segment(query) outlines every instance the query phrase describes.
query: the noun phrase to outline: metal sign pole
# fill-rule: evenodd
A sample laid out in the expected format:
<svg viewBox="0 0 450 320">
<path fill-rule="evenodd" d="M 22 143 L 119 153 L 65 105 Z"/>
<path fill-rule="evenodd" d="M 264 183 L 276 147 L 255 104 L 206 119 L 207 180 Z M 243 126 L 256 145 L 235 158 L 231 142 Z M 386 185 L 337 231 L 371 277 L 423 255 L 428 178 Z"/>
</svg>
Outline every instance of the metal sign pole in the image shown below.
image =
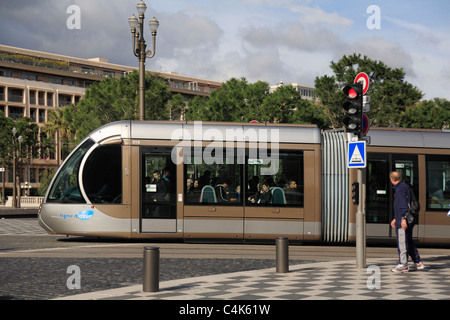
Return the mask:
<svg viewBox="0 0 450 320">
<path fill-rule="evenodd" d="M 359 183 L 360 188 L 358 209 L 356 215 L 356 264 L 357 268 L 361 269 L 366 267 L 366 248 L 365 225 L 366 225 L 365 218 L 365 201 L 366 185 L 365 168 L 357 169 L 357 180 Z"/>
</svg>

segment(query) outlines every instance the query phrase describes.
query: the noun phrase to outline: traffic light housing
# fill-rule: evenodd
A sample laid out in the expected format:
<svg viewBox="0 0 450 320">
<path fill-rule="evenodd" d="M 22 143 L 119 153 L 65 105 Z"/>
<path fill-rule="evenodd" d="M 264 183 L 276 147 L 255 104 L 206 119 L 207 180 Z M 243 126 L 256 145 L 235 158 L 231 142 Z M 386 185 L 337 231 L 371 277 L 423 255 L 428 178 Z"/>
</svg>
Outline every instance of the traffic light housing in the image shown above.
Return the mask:
<svg viewBox="0 0 450 320">
<path fill-rule="evenodd" d="M 358 136 L 361 140 L 362 135 L 363 125 L 363 87 L 361 83 L 354 83 L 344 87 L 343 92 L 346 98 L 346 100 L 343 105 L 346 114 L 343 121 L 345 127 L 348 132 L 351 132 Z"/>
<path fill-rule="evenodd" d="M 358 182 L 354 182 L 352 185 L 352 200 L 354 205 L 358 205 L 359 203 L 359 184 Z"/>
</svg>

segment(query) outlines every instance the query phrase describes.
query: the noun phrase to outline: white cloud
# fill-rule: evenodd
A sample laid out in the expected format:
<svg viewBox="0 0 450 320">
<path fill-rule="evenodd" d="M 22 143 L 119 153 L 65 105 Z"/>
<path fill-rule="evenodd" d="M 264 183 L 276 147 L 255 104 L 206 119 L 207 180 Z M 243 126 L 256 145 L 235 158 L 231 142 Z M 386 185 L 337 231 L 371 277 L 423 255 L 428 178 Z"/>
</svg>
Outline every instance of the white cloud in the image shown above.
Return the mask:
<svg viewBox="0 0 450 320">
<path fill-rule="evenodd" d="M 406 51 L 404 47 L 397 42 L 393 42 L 380 38 L 374 37 L 372 38 L 363 38 L 352 43 L 349 49 L 338 53 L 341 58 L 345 54 L 350 54 L 356 52 L 367 56 L 371 59 L 381 61 L 391 68 L 402 68 L 409 77 L 417 77 L 413 67 L 413 57 Z"/>
<path fill-rule="evenodd" d="M 409 32 L 411 37 L 418 41 L 422 44 L 422 48 L 431 46 L 434 47 L 438 45 L 445 39 L 448 37 L 448 34 L 440 34 L 440 32 L 433 29 L 422 24 L 416 23 L 407 22 L 397 18 L 388 16 L 386 16 L 383 18 L 392 23 L 396 26 L 405 30 Z"/>
<path fill-rule="evenodd" d="M 319 26 L 323 27 L 324 26 L 336 27 L 343 28 L 347 28 L 353 24 L 353 21 L 340 15 L 335 12 L 332 13 L 326 12 L 322 9 L 318 7 L 313 8 L 306 6 L 302 6 L 295 4 L 289 6 L 289 9 L 293 12 L 300 14 L 299 20 L 303 23 L 308 25 Z"/>
<path fill-rule="evenodd" d="M 201 50 L 212 49 L 217 47 L 223 32 L 219 26 L 212 20 L 206 17 L 200 16 L 190 16 L 180 12 L 173 14 L 163 14 L 158 18 L 162 26 L 159 32 L 159 36 L 161 43 L 171 46 L 166 53 L 170 55 L 172 50 L 190 50 L 194 49 Z"/>
<path fill-rule="evenodd" d="M 316 51 L 327 50 L 334 51 L 342 47 L 345 43 L 337 33 L 330 29 L 320 26 L 305 25 L 296 21 L 291 22 L 285 21 L 269 27 L 248 27 L 242 30 L 242 38 L 248 43 L 257 47 L 278 46 L 285 47 L 291 49 L 310 51 Z"/>
</svg>

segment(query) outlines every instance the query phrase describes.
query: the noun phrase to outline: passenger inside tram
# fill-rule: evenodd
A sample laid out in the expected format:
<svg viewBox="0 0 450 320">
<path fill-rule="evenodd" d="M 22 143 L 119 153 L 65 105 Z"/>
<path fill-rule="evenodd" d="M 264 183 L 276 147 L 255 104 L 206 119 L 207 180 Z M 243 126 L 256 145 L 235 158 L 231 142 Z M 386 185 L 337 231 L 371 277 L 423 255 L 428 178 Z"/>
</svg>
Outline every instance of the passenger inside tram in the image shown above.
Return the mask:
<svg viewBox="0 0 450 320">
<path fill-rule="evenodd" d="M 186 192 L 187 202 L 198 202 L 200 198 L 201 190 L 198 179 L 195 179 L 187 189 Z M 192 182 L 192 178 L 187 180 L 191 180 Z"/>
<path fill-rule="evenodd" d="M 301 195 L 298 189 L 297 182 L 294 180 L 290 180 L 288 183 L 288 184 L 285 189 L 284 188 L 287 203 L 292 204 L 299 204 L 301 200 Z"/>
<path fill-rule="evenodd" d="M 302 194 L 298 188 L 296 180 L 280 181 L 276 184 L 274 177 L 254 176 L 249 181 L 246 192 L 247 196 L 247 204 L 254 205 L 302 205 Z M 224 204 L 241 203 L 241 186 L 237 181 L 234 185 L 229 179 L 220 177 L 211 177 L 210 174 L 205 172 L 202 177 L 208 176 L 211 178 L 208 184 L 200 186 L 200 178 L 192 180 L 190 178 L 186 180 L 186 189 L 185 194 L 187 203 L 207 203 L 211 202 Z M 255 183 L 262 178 L 266 178 L 265 183 Z"/>
<path fill-rule="evenodd" d="M 248 199 L 252 204 L 267 205 L 272 203 L 272 193 L 270 190 L 269 184 L 270 183 L 266 182 L 260 185 L 260 189 L 255 195 L 248 198 Z"/>
<path fill-rule="evenodd" d="M 303 190 L 304 186 L 303 159 L 303 153 L 298 151 L 279 152 L 279 160 L 274 171 L 270 161 L 263 157 L 259 158 L 247 158 L 243 164 L 242 160 L 225 158 L 211 163 L 204 161 L 199 163 L 196 159 L 192 158 L 190 162 L 185 163 L 185 203 L 193 205 L 213 203 L 235 206 L 244 204 L 250 206 L 256 206 L 260 205 L 275 206 L 302 207 L 304 199 Z M 264 191 L 262 184 L 265 184 Z"/>
</svg>

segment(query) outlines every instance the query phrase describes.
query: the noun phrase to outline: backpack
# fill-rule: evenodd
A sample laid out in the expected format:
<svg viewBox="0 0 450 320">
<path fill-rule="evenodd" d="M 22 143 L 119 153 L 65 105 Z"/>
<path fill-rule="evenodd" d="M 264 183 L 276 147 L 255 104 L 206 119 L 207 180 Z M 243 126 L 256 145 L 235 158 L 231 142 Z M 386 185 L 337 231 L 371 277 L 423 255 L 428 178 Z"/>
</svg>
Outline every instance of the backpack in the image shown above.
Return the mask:
<svg viewBox="0 0 450 320">
<path fill-rule="evenodd" d="M 409 211 L 406 217 L 408 224 L 410 224 L 414 222 L 417 222 L 418 216 L 420 209 L 420 204 L 415 195 L 411 187 L 410 189 L 410 198 Z"/>
</svg>

